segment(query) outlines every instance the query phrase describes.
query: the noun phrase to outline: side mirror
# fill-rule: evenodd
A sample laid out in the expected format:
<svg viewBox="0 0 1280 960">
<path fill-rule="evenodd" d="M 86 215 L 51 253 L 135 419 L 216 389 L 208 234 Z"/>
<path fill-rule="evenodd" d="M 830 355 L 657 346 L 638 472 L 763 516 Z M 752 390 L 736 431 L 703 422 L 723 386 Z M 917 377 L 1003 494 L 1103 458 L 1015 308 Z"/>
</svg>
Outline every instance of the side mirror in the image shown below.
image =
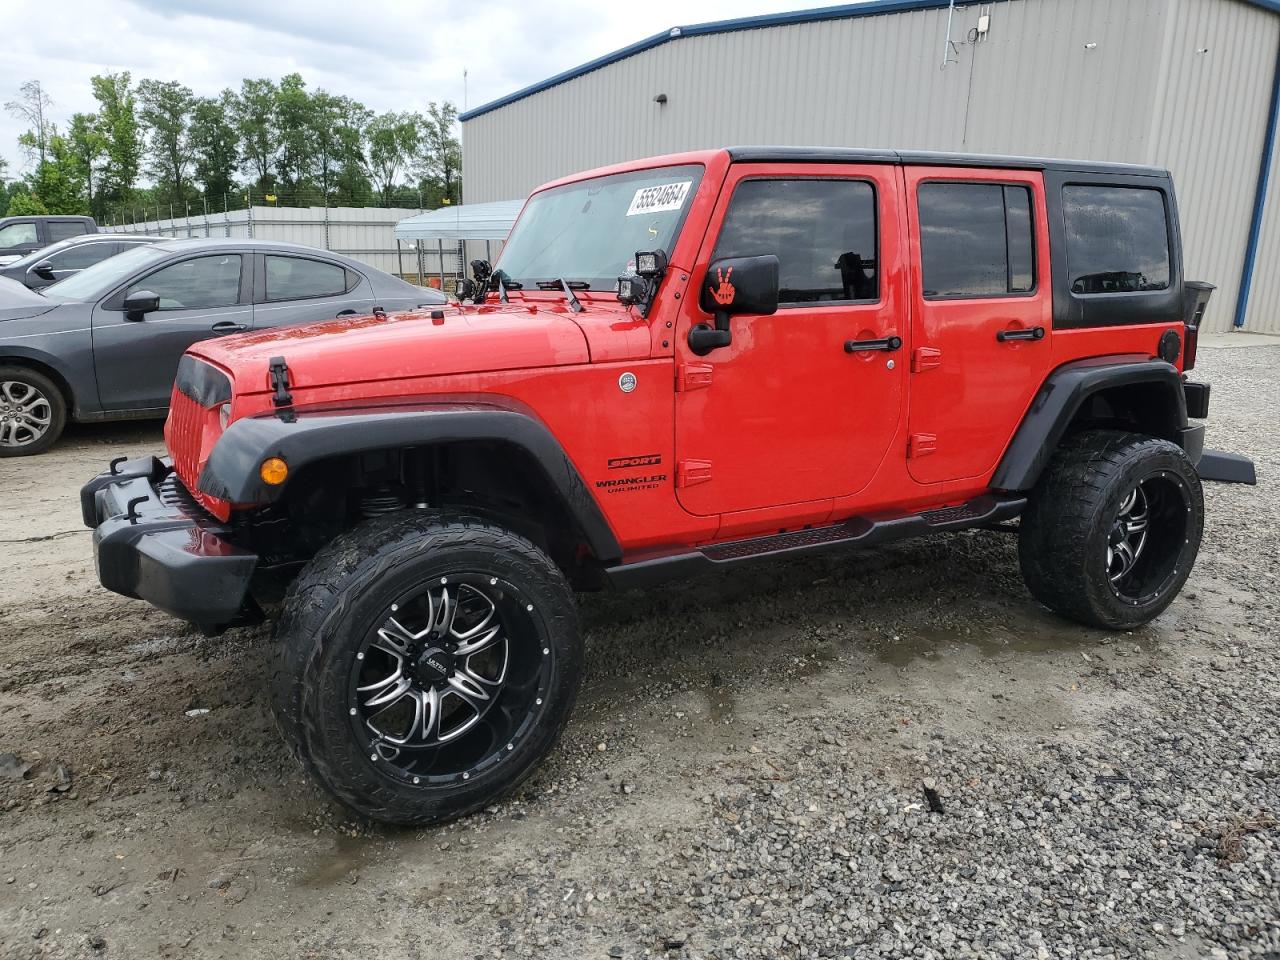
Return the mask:
<svg viewBox="0 0 1280 960">
<path fill-rule="evenodd" d="M 44 279 L 51 280 L 56 279 L 53 263 L 48 260 L 44 260 L 35 264 L 30 268 L 30 272 Z"/>
<path fill-rule="evenodd" d="M 127 319 L 131 321 L 142 321 L 147 313 L 154 312 L 159 309 L 159 295 L 149 290 L 141 290 L 130 293 L 123 302 L 123 308 Z"/>
<path fill-rule="evenodd" d="M 695 354 L 702 355 L 731 343 L 730 317 L 734 314 L 770 315 L 777 311 L 780 267 L 777 255 L 762 256 L 719 259 L 711 263 L 703 280 L 700 298 L 702 309 L 714 315 L 714 326 L 698 323 L 689 332 L 689 344 Z"/>
</svg>

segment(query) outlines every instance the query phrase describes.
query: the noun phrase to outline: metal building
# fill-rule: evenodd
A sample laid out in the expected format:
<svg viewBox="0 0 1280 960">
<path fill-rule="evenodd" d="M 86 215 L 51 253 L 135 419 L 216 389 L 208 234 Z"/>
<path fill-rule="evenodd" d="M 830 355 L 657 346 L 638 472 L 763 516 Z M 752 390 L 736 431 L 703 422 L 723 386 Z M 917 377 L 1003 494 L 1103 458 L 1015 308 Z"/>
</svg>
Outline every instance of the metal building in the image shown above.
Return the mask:
<svg viewBox="0 0 1280 960">
<path fill-rule="evenodd" d="M 575 171 L 633 158 L 688 149 L 750 143 L 883 147 L 1097 159 L 1160 165 L 1172 169 L 1179 196 L 1188 276 L 1218 284 L 1206 323 L 1211 330 L 1246 329 L 1280 334 L 1280 168 L 1276 130 L 1280 107 L 1280 0 L 1002 0 L 951 6 L 948 0 L 875 0 L 858 4 L 674 28 L 462 114 L 464 187 L 468 204 L 522 196 L 541 183 Z"/>
</svg>

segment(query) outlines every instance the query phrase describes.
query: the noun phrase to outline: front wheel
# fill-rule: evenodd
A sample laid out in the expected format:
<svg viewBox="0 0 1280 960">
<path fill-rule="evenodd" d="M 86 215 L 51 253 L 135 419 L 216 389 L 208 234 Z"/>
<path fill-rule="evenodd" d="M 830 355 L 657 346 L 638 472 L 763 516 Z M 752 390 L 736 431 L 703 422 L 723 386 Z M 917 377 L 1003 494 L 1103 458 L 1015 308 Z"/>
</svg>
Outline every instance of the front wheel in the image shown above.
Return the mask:
<svg viewBox="0 0 1280 960">
<path fill-rule="evenodd" d="M 278 661 L 272 687 L 276 718 L 297 756 L 318 781 L 343 804 L 372 819 L 402 825 L 428 825 L 461 816 L 488 804 L 523 781 L 550 750 L 567 721 L 579 684 L 584 656 L 573 595 L 562 573 L 542 551 L 516 534 L 473 516 L 426 512 L 379 517 L 342 536 L 318 553 L 288 592 L 277 631 Z"/>
<path fill-rule="evenodd" d="M 1198 552 L 1203 526 L 1203 492 L 1195 467 L 1182 449 L 1167 441 L 1114 430 L 1097 430 L 1076 434 L 1060 446 L 1031 495 L 1021 520 L 1019 558 L 1024 579 L 1033 596 L 1055 612 L 1088 625 L 1109 629 L 1131 629 L 1149 622 L 1166 609 L 1186 582 Z"/>
<path fill-rule="evenodd" d="M 52 447 L 65 427 L 67 411 L 66 402 L 60 389 L 49 378 L 34 370 L 23 366 L 0 366 L 0 457 L 28 456 L 42 453 Z"/>
</svg>

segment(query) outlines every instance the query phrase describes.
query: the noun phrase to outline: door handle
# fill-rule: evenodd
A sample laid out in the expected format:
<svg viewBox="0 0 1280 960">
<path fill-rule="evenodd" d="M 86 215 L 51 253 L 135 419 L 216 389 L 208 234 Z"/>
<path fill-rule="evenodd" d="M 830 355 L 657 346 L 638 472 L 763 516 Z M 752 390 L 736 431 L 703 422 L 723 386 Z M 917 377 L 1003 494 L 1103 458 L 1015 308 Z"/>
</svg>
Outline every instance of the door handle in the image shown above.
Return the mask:
<svg viewBox="0 0 1280 960">
<path fill-rule="evenodd" d="M 228 333 L 242 332 L 248 329 L 248 325 L 227 320 L 216 322 L 210 329 L 215 333 L 223 334 Z"/>
<path fill-rule="evenodd" d="M 1030 328 L 998 331 L 996 335 L 997 342 L 1020 341 L 1038 341 L 1043 339 L 1045 335 L 1045 328 L 1040 326 Z"/>
<path fill-rule="evenodd" d="M 902 345 L 902 339 L 896 335 L 881 339 L 847 340 L 844 344 L 845 353 L 853 353 L 875 351 L 897 351 Z"/>
<path fill-rule="evenodd" d="M 337 313 L 336 316 L 338 318 L 346 316 L 355 316 L 357 313 L 357 311 L 353 309 L 346 309 Z"/>
</svg>

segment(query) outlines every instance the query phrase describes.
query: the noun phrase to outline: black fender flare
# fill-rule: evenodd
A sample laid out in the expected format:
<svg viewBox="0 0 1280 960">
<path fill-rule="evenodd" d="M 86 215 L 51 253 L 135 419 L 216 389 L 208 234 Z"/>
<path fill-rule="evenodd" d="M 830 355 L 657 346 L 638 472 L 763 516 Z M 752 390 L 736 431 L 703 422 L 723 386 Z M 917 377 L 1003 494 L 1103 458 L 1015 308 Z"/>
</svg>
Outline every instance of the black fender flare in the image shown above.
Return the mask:
<svg viewBox="0 0 1280 960">
<path fill-rule="evenodd" d="M 1079 410 L 1090 397 L 1100 392 L 1117 388 L 1152 385 L 1168 400 L 1162 403 L 1157 421 L 1146 425 L 1154 434 L 1179 444 L 1196 460 L 1200 455 L 1203 443 L 1203 427 L 1188 427 L 1186 402 L 1181 376 L 1176 367 L 1160 359 L 1135 356 L 1112 356 L 1073 361 L 1053 370 L 1037 393 L 997 467 L 990 484 L 995 490 L 1024 491 L 1033 488 Z"/>
<path fill-rule="evenodd" d="M 620 558 L 622 550 L 611 528 L 573 462 L 547 427 L 528 409 L 513 401 L 509 406 L 469 401 L 459 401 L 335 410 L 291 411 L 282 416 L 248 417 L 232 423 L 215 444 L 196 482 L 200 492 L 237 505 L 265 505 L 278 500 L 288 485 L 272 486 L 262 482 L 258 470 L 264 458 L 282 457 L 292 473 L 309 464 L 336 456 L 452 442 L 486 440 L 505 442 L 525 452 L 538 465 L 572 517 L 576 520 L 598 561 L 611 564 Z"/>
</svg>

